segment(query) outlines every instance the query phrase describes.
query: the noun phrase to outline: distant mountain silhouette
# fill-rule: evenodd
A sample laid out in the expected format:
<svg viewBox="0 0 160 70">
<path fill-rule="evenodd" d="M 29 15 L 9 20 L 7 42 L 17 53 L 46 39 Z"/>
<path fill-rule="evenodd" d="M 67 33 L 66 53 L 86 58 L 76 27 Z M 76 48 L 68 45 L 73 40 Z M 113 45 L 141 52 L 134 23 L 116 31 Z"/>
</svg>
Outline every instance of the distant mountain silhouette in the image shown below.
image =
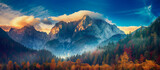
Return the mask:
<svg viewBox="0 0 160 70">
<path fill-rule="evenodd" d="M 10 38 L 6 32 L 2 29 L 0 27 L 0 63 L 8 63 L 9 60 L 16 61 L 18 63 L 24 62 L 25 60 L 25 62 L 28 61 L 32 62 L 35 61 L 33 62 L 39 61 L 40 63 L 40 59 L 42 59 L 43 57 L 45 63 L 46 60 L 45 59 L 49 58 L 48 60 L 52 58 L 52 54 L 48 51 L 44 50 L 37 51 L 35 50 L 29 49 L 22 45 L 17 42 L 16 42 Z"/>
<path fill-rule="evenodd" d="M 19 29 L 11 28 L 9 32 L 8 33 L 9 36 L 14 40 L 22 44 L 28 48 L 34 49 L 38 50 L 43 48 L 44 45 L 47 40 L 47 34 L 44 32 L 40 32 L 36 30 L 33 26 L 24 26 L 23 28 Z"/>
<path fill-rule="evenodd" d="M 109 42 L 110 43 L 113 43 L 111 42 L 116 43 L 120 40 L 125 38 L 126 36 L 126 34 L 117 34 L 115 35 L 114 35 L 108 39 L 106 40 L 105 40 L 98 45 L 100 47 L 107 46 Z"/>
</svg>

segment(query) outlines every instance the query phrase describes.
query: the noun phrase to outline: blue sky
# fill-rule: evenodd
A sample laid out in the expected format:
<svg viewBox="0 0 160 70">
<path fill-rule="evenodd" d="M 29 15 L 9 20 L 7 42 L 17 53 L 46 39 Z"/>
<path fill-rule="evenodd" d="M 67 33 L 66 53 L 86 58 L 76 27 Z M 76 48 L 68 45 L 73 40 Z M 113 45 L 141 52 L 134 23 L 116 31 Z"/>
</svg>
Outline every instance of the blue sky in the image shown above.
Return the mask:
<svg viewBox="0 0 160 70">
<path fill-rule="evenodd" d="M 148 26 L 156 17 L 160 16 L 160 0 L 0 0 L 0 2 L 5 4 L 11 7 L 12 10 L 18 11 L 23 14 L 28 16 L 32 15 L 39 18 L 44 18 L 52 16 L 57 16 L 65 14 L 71 14 L 80 10 L 87 10 L 100 13 L 103 14 L 104 17 L 109 19 L 110 20 L 118 26 Z"/>
</svg>

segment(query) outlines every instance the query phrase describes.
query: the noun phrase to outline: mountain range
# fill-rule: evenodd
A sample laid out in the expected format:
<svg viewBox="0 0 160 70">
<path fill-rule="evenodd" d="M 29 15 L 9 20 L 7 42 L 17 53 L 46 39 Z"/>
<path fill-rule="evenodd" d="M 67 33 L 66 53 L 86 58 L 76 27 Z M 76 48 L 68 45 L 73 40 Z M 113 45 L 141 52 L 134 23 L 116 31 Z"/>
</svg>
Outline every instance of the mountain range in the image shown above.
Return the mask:
<svg viewBox="0 0 160 70">
<path fill-rule="evenodd" d="M 87 15 L 84 15 L 81 19 L 77 21 L 67 22 L 61 21 L 55 24 L 55 26 L 53 26 L 49 34 L 48 35 L 44 32 L 37 31 L 33 26 L 24 26 L 24 27 L 20 29 L 12 28 L 9 30 L 8 35 L 14 40 L 19 43 L 20 43 L 28 48 L 35 49 L 35 50 L 44 49 L 48 50 L 57 56 L 67 56 L 71 55 L 80 54 L 86 51 L 88 51 L 94 49 L 102 42 L 106 40 L 110 40 L 110 37 L 117 37 L 113 35 L 123 35 L 124 33 L 123 31 L 119 30 L 116 25 L 110 24 L 105 21 L 106 20 L 93 18 Z M 117 42 L 119 39 L 112 38 L 115 39 Z M 123 38 L 122 36 L 121 38 Z"/>
<path fill-rule="evenodd" d="M 99 19 L 91 18 L 90 16 L 86 15 L 84 15 L 83 18 L 78 21 L 68 22 L 63 22 L 63 21 L 56 23 L 54 27 L 52 28 L 50 34 L 49 32 L 50 41 L 47 42 L 45 46 L 45 49 L 49 50 L 55 54 L 59 55 L 64 54 L 79 54 L 84 52 L 85 51 L 91 50 L 95 48 L 101 42 L 108 39 L 114 35 L 119 34 L 124 34 L 124 32 L 118 29 L 116 25 L 114 25 L 110 24 L 105 21 L 101 19 Z M 63 51 L 65 52 L 62 52 Z"/>
</svg>

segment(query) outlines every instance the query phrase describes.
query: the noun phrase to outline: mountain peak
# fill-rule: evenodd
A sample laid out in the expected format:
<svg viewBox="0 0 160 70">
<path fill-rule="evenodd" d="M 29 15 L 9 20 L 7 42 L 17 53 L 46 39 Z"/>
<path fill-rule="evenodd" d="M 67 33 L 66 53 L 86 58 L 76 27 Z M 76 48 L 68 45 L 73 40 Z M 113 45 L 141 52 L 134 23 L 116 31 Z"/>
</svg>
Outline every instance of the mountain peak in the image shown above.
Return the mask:
<svg viewBox="0 0 160 70">
<path fill-rule="evenodd" d="M 35 28 L 33 26 L 29 25 L 30 26 L 25 26 L 19 29 L 15 28 L 12 28 L 8 31 L 19 30 L 35 30 Z"/>
<path fill-rule="evenodd" d="M 85 20 L 90 19 L 92 18 L 88 15 L 84 15 L 82 18 L 82 20 Z"/>
<path fill-rule="evenodd" d="M 30 26 L 25 26 L 22 28 L 20 29 L 26 29 L 35 30 L 34 26 L 28 25 Z"/>
<path fill-rule="evenodd" d="M 151 23 L 153 24 L 151 25 L 156 24 L 160 23 L 160 17 L 158 17 L 154 20 L 155 21 Z"/>
<path fill-rule="evenodd" d="M 82 17 L 89 17 L 89 15 L 85 15 Z"/>
<path fill-rule="evenodd" d="M 0 38 L 3 37 L 9 38 L 8 37 L 8 36 L 6 32 L 1 28 L 0 29 Z"/>
<path fill-rule="evenodd" d="M 151 34 L 152 33 L 156 32 L 160 37 L 160 31 L 159 33 L 160 27 L 159 29 L 160 25 L 160 17 L 156 17 L 158 18 L 154 20 L 156 21 L 152 22 L 152 23 L 149 27 L 149 29 L 151 30 Z"/>
<path fill-rule="evenodd" d="M 63 50 L 67 52 L 64 53 L 78 54 L 75 52 L 70 52 L 68 50 L 73 51 L 75 50 L 78 52 L 81 52 L 81 50 L 86 50 L 88 49 L 83 49 L 87 46 L 91 46 L 88 48 L 92 48 L 95 47 L 102 41 L 108 39 L 114 35 L 117 34 L 122 34 L 124 33 L 115 26 L 117 25 L 110 25 L 103 20 L 96 18 L 94 18 L 88 15 L 84 15 L 80 20 L 66 23 L 67 22 L 62 22 L 62 21 L 55 24 L 55 25 L 51 30 L 50 34 L 49 35 L 50 39 L 51 40 L 46 43 L 45 48 L 53 53 L 58 56 L 57 54 L 63 55 L 64 54 Z M 78 48 L 80 50 L 76 50 Z M 75 46 L 76 48 L 74 48 Z M 69 49 L 67 50 L 65 49 Z"/>
</svg>

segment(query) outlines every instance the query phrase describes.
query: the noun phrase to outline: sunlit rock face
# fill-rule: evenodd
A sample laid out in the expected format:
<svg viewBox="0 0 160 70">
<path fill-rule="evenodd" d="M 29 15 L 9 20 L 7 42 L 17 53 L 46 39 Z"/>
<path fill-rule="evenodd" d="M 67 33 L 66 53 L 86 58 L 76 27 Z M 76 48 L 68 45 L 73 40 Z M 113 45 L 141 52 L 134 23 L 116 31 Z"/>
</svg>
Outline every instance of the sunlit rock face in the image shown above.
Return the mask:
<svg viewBox="0 0 160 70">
<path fill-rule="evenodd" d="M 14 40 L 20 43 L 28 48 L 39 50 L 39 49 L 43 49 L 43 47 L 46 41 L 48 40 L 47 35 L 46 33 L 42 32 L 40 32 L 36 30 L 35 29 L 33 26 L 24 26 L 24 27 L 20 29 L 13 28 L 12 27 L 8 33 L 9 36 Z"/>
<path fill-rule="evenodd" d="M 107 39 L 116 34 L 124 34 L 124 32 L 118 29 L 116 25 L 112 25 L 101 19 L 96 19 L 88 17 L 90 16 L 84 15 L 83 18 L 78 21 L 68 22 L 63 22 L 63 21 L 56 23 L 54 27 L 52 28 L 50 34 L 49 32 L 49 37 L 50 41 L 47 42 L 45 46 L 45 49 L 47 49 L 51 51 L 53 53 L 58 56 L 69 56 L 68 54 L 72 55 L 79 54 L 83 53 L 85 51 L 90 50 L 94 48 L 102 41 Z"/>
</svg>

